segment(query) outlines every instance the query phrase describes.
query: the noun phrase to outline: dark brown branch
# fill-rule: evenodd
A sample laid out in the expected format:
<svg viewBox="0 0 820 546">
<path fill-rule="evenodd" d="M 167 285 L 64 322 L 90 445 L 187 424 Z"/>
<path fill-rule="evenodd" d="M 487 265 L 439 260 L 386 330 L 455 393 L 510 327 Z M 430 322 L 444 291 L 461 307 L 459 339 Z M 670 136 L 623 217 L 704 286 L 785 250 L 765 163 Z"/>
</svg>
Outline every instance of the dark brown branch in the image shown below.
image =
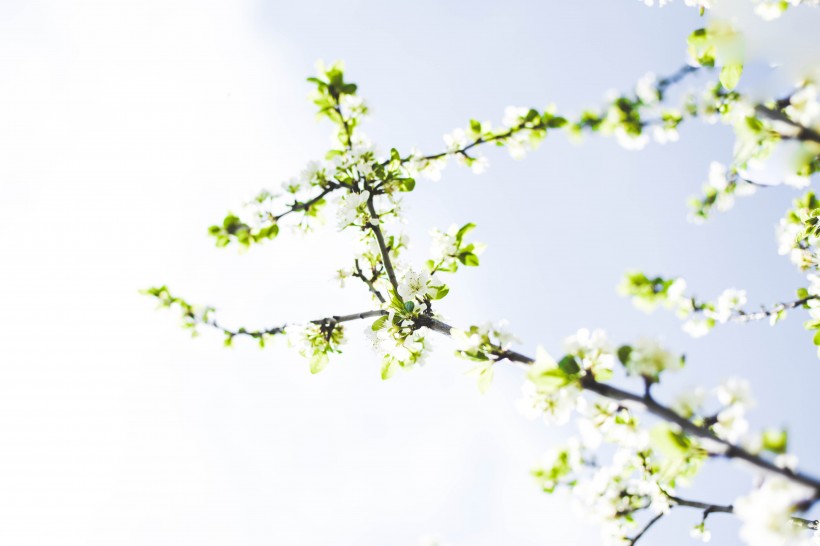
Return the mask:
<svg viewBox="0 0 820 546">
<path fill-rule="evenodd" d="M 806 486 L 814 490 L 816 495 L 820 495 L 820 480 L 800 472 L 781 468 L 771 462 L 721 438 L 707 428 L 696 425 L 671 409 L 659 403 L 652 396 L 635 394 L 607 384 L 598 382 L 589 374 L 580 379 L 580 384 L 583 389 L 618 402 L 631 402 L 641 405 L 650 413 L 668 422 L 675 424 L 688 434 L 707 440 L 722 446 L 722 456 L 742 460 L 758 468 L 783 477 Z M 422 316 L 417 319 L 417 324 L 448 336 L 452 327 L 432 317 Z M 501 358 L 527 365 L 531 365 L 534 361 L 531 357 L 512 351 L 499 351 Z"/>
<path fill-rule="evenodd" d="M 761 320 L 776 314 L 783 310 L 793 309 L 801 306 L 819 297 L 815 295 L 811 295 L 800 299 L 788 302 L 781 302 L 774 305 L 770 309 L 765 309 L 755 312 L 746 312 L 742 310 L 736 310 L 730 320 L 741 323 L 757 320 Z"/>
<path fill-rule="evenodd" d="M 367 200 L 367 206 L 373 221 L 369 223 L 367 227 L 372 230 L 376 237 L 383 261 L 385 270 L 389 280 L 394 290 L 398 293 L 398 284 L 389 254 L 389 250 L 385 242 L 383 234 L 380 227 L 377 223 L 379 218 L 375 210 L 373 202 L 373 197 L 372 193 Z"/>
<path fill-rule="evenodd" d="M 771 120 L 788 126 L 794 131 L 790 134 L 785 134 L 781 133 L 781 137 L 785 139 L 793 139 L 803 141 L 812 141 L 820 144 L 820 133 L 811 128 L 806 127 L 794 121 L 783 113 L 772 109 L 762 105 L 756 105 L 755 110 L 758 114 Z"/>
<path fill-rule="evenodd" d="M 645 526 L 633 537 L 628 540 L 629 546 L 634 546 L 643 535 L 657 522 L 666 514 L 660 513 L 655 516 L 645 524 Z"/>
<path fill-rule="evenodd" d="M 290 206 L 290 208 L 284 212 L 278 215 L 272 217 L 273 222 L 277 222 L 282 218 L 294 212 L 303 211 L 307 211 L 315 204 L 321 200 L 327 195 L 344 186 L 342 184 L 332 183 L 327 186 L 324 189 L 321 193 L 305 202 L 297 202 Z"/>
<path fill-rule="evenodd" d="M 268 335 L 275 335 L 285 333 L 287 324 L 263 330 L 248 330 L 241 328 L 234 330 L 229 329 L 222 326 L 214 319 L 209 318 L 201 323 L 215 328 L 230 336 L 248 336 L 254 338 L 259 338 Z M 385 315 L 388 313 L 382 310 L 373 310 L 369 311 L 345 315 L 335 315 L 309 321 L 310 324 L 333 325 L 356 320 L 360 320 Z"/>
<path fill-rule="evenodd" d="M 385 303 L 385 300 L 379 290 L 375 288 L 374 283 L 379 276 L 379 272 L 374 269 L 372 277 L 368 278 L 365 276 L 360 267 L 358 259 L 356 259 L 354 265 L 355 269 L 352 276 L 356 277 L 363 281 L 367 286 L 370 292 L 378 299 L 380 303 Z"/>
<path fill-rule="evenodd" d="M 677 506 L 688 507 L 703 510 L 703 520 L 711 513 L 723 513 L 734 514 L 734 509 L 732 505 L 720 505 L 685 499 L 672 495 L 667 494 L 668 499 Z M 817 531 L 820 521 L 797 517 L 790 517 L 792 523 L 803 528 Z"/>
</svg>

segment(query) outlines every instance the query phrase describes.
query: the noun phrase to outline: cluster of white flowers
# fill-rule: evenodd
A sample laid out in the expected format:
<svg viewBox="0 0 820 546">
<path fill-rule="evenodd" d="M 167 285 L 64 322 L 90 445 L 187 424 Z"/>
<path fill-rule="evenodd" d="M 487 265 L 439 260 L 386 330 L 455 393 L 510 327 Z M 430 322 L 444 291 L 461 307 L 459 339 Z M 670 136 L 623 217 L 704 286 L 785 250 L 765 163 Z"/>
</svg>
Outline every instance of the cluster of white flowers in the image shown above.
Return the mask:
<svg viewBox="0 0 820 546">
<path fill-rule="evenodd" d="M 329 353 L 340 352 L 338 348 L 346 342 L 342 326 L 337 324 L 308 323 L 288 326 L 287 330 L 289 344 L 297 349 L 301 355 L 309 360 L 311 373 L 317 373 L 323 370 L 329 362 Z"/>
<path fill-rule="evenodd" d="M 451 329 L 451 335 L 456 344 L 457 350 L 466 353 L 482 352 L 487 351 L 494 352 L 499 350 L 504 351 L 508 349 L 519 340 L 508 330 L 508 324 L 506 320 L 502 320 L 495 323 L 488 322 L 478 326 L 473 326 L 469 330 Z"/>
<path fill-rule="evenodd" d="M 660 95 L 657 87 L 658 83 L 657 77 L 654 73 L 650 72 L 639 79 L 636 85 L 636 94 L 643 103 L 647 105 L 651 105 L 656 103 L 660 100 Z"/>
<path fill-rule="evenodd" d="M 420 176 L 431 181 L 439 181 L 441 178 L 441 173 L 447 165 L 449 155 L 445 154 L 435 159 L 428 159 L 414 147 L 411 151 L 410 158 L 406 165 L 407 170 L 411 175 L 416 177 Z"/>
<path fill-rule="evenodd" d="M 589 330 L 582 327 L 573 335 L 564 339 L 563 347 L 566 352 L 576 357 L 582 370 L 590 372 L 597 379 L 605 379 L 611 376 L 615 363 L 614 347 L 607 337 L 605 332 L 601 329 Z"/>
<path fill-rule="evenodd" d="M 716 389 L 716 394 L 719 402 L 723 405 L 723 409 L 717 414 L 717 422 L 712 426 L 716 435 L 732 443 L 737 443 L 744 439 L 750 428 L 746 415 L 747 410 L 754 406 L 754 400 L 751 395 L 751 388 L 747 381 L 735 377 L 727 380 Z"/>
<path fill-rule="evenodd" d="M 730 288 L 723 291 L 718 297 L 713 310 L 708 309 L 704 311 L 705 315 L 721 323 L 727 322 L 735 312 L 742 308 L 747 302 L 747 298 L 746 291 Z"/>
<path fill-rule="evenodd" d="M 404 302 L 415 302 L 420 303 L 424 302 L 425 298 L 431 298 L 435 297 L 439 289 L 444 283 L 439 280 L 434 274 L 432 278 L 426 270 L 416 271 L 412 269 L 408 269 L 404 274 L 398 286 L 398 293 Z"/>
<path fill-rule="evenodd" d="M 516 160 L 521 159 L 530 151 L 533 149 L 532 141 L 527 131 L 517 131 L 505 140 L 505 144 L 511 157 Z M 525 122 L 525 118 L 529 112 L 529 109 L 524 107 L 509 106 L 505 108 L 502 124 L 509 129 L 515 128 L 520 126 Z"/>
<path fill-rule="evenodd" d="M 600 399 L 593 403 L 588 402 L 586 398 L 581 397 L 578 402 L 577 409 L 579 416 L 576 421 L 581 441 L 584 446 L 590 449 L 597 449 L 604 441 L 637 452 L 647 449 L 649 445 L 649 435 L 647 431 L 639 426 L 639 422 L 634 413 L 628 409 L 616 403 Z"/>
<path fill-rule="evenodd" d="M 467 146 L 469 142 L 468 141 L 467 135 L 464 129 L 458 128 L 443 137 L 446 147 L 448 153 L 453 154 L 458 152 Z"/>
<path fill-rule="evenodd" d="M 768 476 L 763 482 L 761 486 L 734 501 L 734 512 L 742 521 L 740 536 L 750 546 L 781 546 L 788 541 L 800 539 L 804 532 L 800 527 L 792 523 L 791 518 L 798 504 L 813 497 L 815 492 L 808 488 L 778 476 Z"/>
<path fill-rule="evenodd" d="M 656 380 L 663 371 L 670 370 L 680 370 L 683 366 L 683 358 L 679 355 L 675 355 L 661 346 L 656 340 L 643 338 L 632 345 L 632 349 L 625 364 L 626 369 L 628 374 L 639 376 Z"/>
<path fill-rule="evenodd" d="M 520 413 L 530 420 L 541 417 L 547 425 L 563 425 L 568 423 L 577 406 L 581 391 L 577 386 L 572 385 L 553 391 L 548 391 L 538 388 L 534 383 L 527 381 L 522 386 L 522 398 L 517 401 L 517 407 Z"/>
<path fill-rule="evenodd" d="M 365 102 L 361 97 L 357 95 L 343 94 L 340 98 L 339 106 L 343 117 L 348 121 L 356 119 L 360 119 L 367 115 L 369 109 Z"/>
<path fill-rule="evenodd" d="M 370 197 L 370 191 L 364 191 L 360 193 L 348 192 L 343 194 L 338 203 L 337 210 L 337 223 L 340 230 L 352 225 L 364 226 L 368 224 L 378 224 L 378 219 L 372 217 L 368 209 L 368 200 Z"/>
<path fill-rule="evenodd" d="M 449 259 L 454 258 L 458 250 L 457 234 L 459 229 L 455 224 L 452 224 L 445 233 L 437 229 L 433 229 L 429 232 L 432 238 L 431 255 L 432 260 L 436 263 L 444 262 Z"/>
<path fill-rule="evenodd" d="M 431 348 L 431 344 L 428 338 L 420 329 L 414 328 L 412 320 L 405 320 L 397 325 L 390 322 L 380 329 L 374 331 L 372 327 L 367 327 L 365 332 L 373 350 L 382 358 L 385 364 L 382 373 L 384 379 L 390 377 L 397 367 L 408 367 L 414 365 L 423 366 Z"/>
</svg>

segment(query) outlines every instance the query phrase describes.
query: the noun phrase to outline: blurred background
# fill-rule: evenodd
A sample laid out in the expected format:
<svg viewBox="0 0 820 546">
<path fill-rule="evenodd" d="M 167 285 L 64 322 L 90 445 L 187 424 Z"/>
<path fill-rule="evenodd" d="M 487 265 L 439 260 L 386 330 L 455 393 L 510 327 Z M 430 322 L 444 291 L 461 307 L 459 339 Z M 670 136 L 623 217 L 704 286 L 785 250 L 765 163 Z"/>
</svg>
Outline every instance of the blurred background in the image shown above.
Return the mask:
<svg viewBox="0 0 820 546">
<path fill-rule="evenodd" d="M 528 470 L 569 432 L 526 420 L 515 411 L 522 371 L 499 366 L 492 391 L 482 396 L 444 337 L 427 366 L 381 382 L 378 361 L 361 340 L 366 323 L 351 323 L 346 351 L 316 377 L 282 339 L 263 351 L 240 339 L 231 350 L 208 331 L 194 341 L 177 327 L 177 318 L 137 292 L 163 282 L 192 302 L 215 305 L 224 324 L 259 327 L 370 308 L 368 294 L 353 282 L 343 291 L 331 279 L 336 269 L 350 266 L 351 240 L 329 225 L 308 237 L 288 233 L 248 253 L 215 248 L 206 228 L 263 188 L 275 188 L 329 148 L 331 127 L 316 121 L 306 81 L 317 59 L 342 59 L 373 113 L 363 130 L 383 148 L 442 150 L 442 135 L 474 118 L 500 121 L 505 105 L 545 106 L 551 102 L 570 115 L 601 104 L 607 89 L 629 90 L 646 71 L 669 75 L 685 62 L 685 37 L 704 21 L 681 2 L 653 10 L 634 0 L 574 2 L 465 2 L 81 1 L 1 0 L 0 13 L 0 542 L 11 545 L 227 545 L 415 545 L 426 535 L 455 546 L 599 543 L 598 528 L 575 515 L 566 495 L 543 495 Z M 440 308 L 453 325 L 506 318 L 530 355 L 539 343 L 554 353 L 578 327 L 603 328 L 618 342 L 651 335 L 688 356 L 687 366 L 658 391 L 661 399 L 698 384 L 709 387 L 734 374 L 750 379 L 758 400 L 753 426 L 786 426 L 804 469 L 820 474 L 816 395 L 820 365 L 799 311 L 780 324 L 728 325 L 697 341 L 687 337 L 671 314 L 645 315 L 616 295 L 615 286 L 628 268 L 686 278 L 693 293 L 713 299 L 726 287 L 747 288 L 751 305 L 790 299 L 805 280 L 775 248 L 774 225 L 799 193 L 787 187 L 767 188 L 701 227 L 687 222 L 686 197 L 699 192 L 712 160 L 730 163 L 733 139 L 730 128 L 693 122 L 682 125 L 680 142 L 629 153 L 611 139 L 592 137 L 579 146 L 557 132 L 524 161 L 512 161 L 503 149 L 487 151 L 492 167 L 480 177 L 452 164 L 439 182 L 422 181 L 406 200 L 413 259 L 427 257 L 430 228 L 476 222 L 475 239 L 488 243 L 481 267 L 460 272 Z M 792 10 L 755 37 L 762 55 L 749 65 L 740 88 L 751 93 L 788 89 L 793 77 L 789 61 L 817 52 L 817 10 Z M 727 504 L 753 483 L 747 470 L 718 462 L 706 469 L 687 496 Z M 653 544 L 683 544 L 700 514 L 680 509 L 643 538 Z M 715 544 L 738 545 L 736 521 L 717 514 L 709 519 Z"/>
</svg>

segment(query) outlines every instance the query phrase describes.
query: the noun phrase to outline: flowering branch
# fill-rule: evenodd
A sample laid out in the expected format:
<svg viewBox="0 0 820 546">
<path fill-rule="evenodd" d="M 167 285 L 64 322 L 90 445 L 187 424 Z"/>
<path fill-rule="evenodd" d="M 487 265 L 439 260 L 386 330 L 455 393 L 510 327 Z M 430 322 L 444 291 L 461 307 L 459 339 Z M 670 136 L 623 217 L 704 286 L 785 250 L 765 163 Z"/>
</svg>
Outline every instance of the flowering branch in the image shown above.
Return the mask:
<svg viewBox="0 0 820 546">
<path fill-rule="evenodd" d="M 665 421 L 676 425 L 685 432 L 721 446 L 719 455 L 744 461 L 760 469 L 783 477 L 811 488 L 820 496 L 820 480 L 800 472 L 782 468 L 722 438 L 707 428 L 695 424 L 670 408 L 659 403 L 648 391 L 643 395 L 635 394 L 596 380 L 591 373 L 580 377 L 580 385 L 583 389 L 617 402 L 632 402 L 644 407 L 647 411 Z M 435 318 L 423 315 L 417 320 L 418 324 L 450 337 L 454 328 Z M 534 358 L 500 347 L 496 347 L 498 360 L 508 360 L 529 366 L 536 362 Z"/>
<path fill-rule="evenodd" d="M 263 190 L 249 205 L 251 218 L 229 214 L 222 223 L 209 229 L 220 247 L 235 241 L 244 246 L 277 237 L 280 221 L 296 212 L 303 213 L 297 228 L 309 229 L 333 192 L 338 227 L 358 237 L 363 249 L 356 252 L 353 271 L 339 270 L 337 278 L 356 277 L 365 284 L 380 308 L 353 314 L 324 317 L 301 325 L 284 325 L 264 330 L 226 329 L 212 315 L 214 309 L 192 306 L 163 287 L 147 290 L 166 307 L 179 307 L 185 328 L 207 325 L 223 332 L 229 345 L 235 336 L 248 336 L 264 344 L 265 339 L 286 332 L 309 360 L 311 373 L 320 372 L 345 341 L 343 323 L 374 318 L 365 333 L 382 362 L 381 377 L 386 380 L 400 369 L 422 365 L 430 351 L 429 330 L 455 338 L 458 356 L 478 363 L 472 371 L 482 391 L 490 387 L 495 363 L 507 361 L 527 369 L 522 410 L 551 422 L 566 423 L 572 411 L 578 411 L 582 438 L 537 474 L 547 492 L 560 483 L 582 491 L 586 485 L 573 477 L 580 461 L 596 461 L 588 451 L 605 441 L 616 445 L 612 466 L 596 468 L 606 478 L 587 485 L 595 502 L 604 504 L 604 519 L 615 524 L 615 534 L 632 546 L 674 505 L 702 509 L 705 518 L 711 512 L 735 512 L 749 529 L 768 524 L 779 536 L 788 531 L 779 524 L 812 505 L 820 495 L 820 480 L 796 470 L 796 462 L 788 452 L 786 431 L 766 429 L 755 445 L 746 435 L 745 407 L 750 403 L 743 382 L 727 382 L 716 390 L 722 408 L 713 414 L 703 410 L 697 392 L 667 406 L 653 398 L 652 388 L 666 372 L 684 367 L 684 357 L 669 352 L 651 339 L 613 348 L 600 331 L 580 331 L 566 342 L 566 354 L 556 361 L 540 348 L 534 359 L 511 349 L 516 340 L 499 323 L 455 330 L 434 314 L 432 303 L 447 296 L 451 290 L 436 274 L 457 272 L 460 266 L 478 267 L 482 244 L 464 240 L 475 224 L 433 231 L 432 257 L 421 270 L 408 267 L 401 257 L 408 244 L 405 236 L 388 232 L 391 220 L 402 220 L 401 193 L 415 191 L 417 175 L 436 180 L 451 156 L 480 173 L 488 162 L 475 149 L 490 142 L 505 147 L 518 159 L 544 139 L 549 129 L 565 128 L 575 135 L 589 131 L 613 136 L 627 149 L 641 149 L 652 134 L 659 143 L 677 140 L 677 127 L 685 118 L 702 117 L 734 125 L 737 153 L 730 167 L 712 164 L 706 197 L 696 203 L 696 216 L 704 218 L 713 207 L 726 210 L 735 196 L 755 189 L 744 173 L 748 163 L 765 159 L 780 139 L 814 135 L 812 85 L 806 82 L 786 99 L 767 103 L 764 111 L 733 90 L 743 68 L 737 63 L 721 67 L 719 83 L 711 84 L 700 97 L 688 96 L 681 111 L 660 107 L 669 88 L 699 68 L 686 66 L 662 80 L 648 73 L 631 92 L 611 97 L 603 111 L 585 111 L 573 122 L 552 111 L 507 107 L 501 129 L 476 120 L 444 137 L 447 151 L 425 155 L 414 150 L 403 157 L 396 148 L 383 155 L 357 128 L 367 111 L 354 83 L 346 82 L 340 63 L 321 69 L 320 77 L 308 79 L 315 85 L 314 104 L 336 127 L 337 144 L 325 155 L 326 162 L 311 162 L 299 176 L 282 184 L 292 201 L 281 213 L 272 193 Z M 780 320 L 787 310 L 806 305 L 813 319 L 810 328 L 820 331 L 820 305 L 813 311 L 820 298 L 820 277 L 794 299 L 757 312 L 744 312 L 745 292 L 728 290 L 714 304 L 683 296 L 683 281 L 634 275 L 628 278 L 627 293 L 651 307 L 661 303 L 716 321 Z M 688 501 L 674 495 L 676 484 L 692 478 L 711 455 L 744 461 L 768 476 L 759 488 L 727 506 Z M 790 239 L 787 251 L 806 269 L 820 269 L 820 202 L 809 193 L 784 225 Z M 693 33 L 690 42 L 694 58 L 703 66 L 714 66 L 716 49 L 734 35 L 709 27 Z M 797 186 L 820 167 L 814 140 L 799 138 L 802 156 L 786 182 Z M 610 384 L 618 361 L 627 374 L 642 379 L 644 390 L 637 394 Z M 650 508 L 656 515 L 630 539 L 627 532 L 634 530 L 633 514 Z M 768 519 L 756 518 L 754 508 L 761 497 L 776 501 Z M 638 407 L 659 421 L 651 430 L 640 427 Z M 796 518 L 805 528 L 815 530 L 818 523 Z M 702 539 L 707 533 L 701 524 L 697 529 Z M 777 455 L 772 463 L 762 452 Z M 778 131 L 778 123 L 790 131 Z"/>
</svg>

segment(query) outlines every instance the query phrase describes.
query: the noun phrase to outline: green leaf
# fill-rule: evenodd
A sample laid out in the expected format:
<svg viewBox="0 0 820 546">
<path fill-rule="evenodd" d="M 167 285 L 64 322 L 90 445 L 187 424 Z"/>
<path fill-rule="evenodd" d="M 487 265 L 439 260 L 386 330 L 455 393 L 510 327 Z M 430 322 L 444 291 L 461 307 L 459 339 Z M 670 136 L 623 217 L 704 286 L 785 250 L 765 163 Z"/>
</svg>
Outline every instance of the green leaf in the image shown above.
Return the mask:
<svg viewBox="0 0 820 546">
<path fill-rule="evenodd" d="M 384 362 L 381 371 L 381 379 L 386 380 L 392 377 L 400 367 L 397 362 L 393 360 L 389 360 Z"/>
<path fill-rule="evenodd" d="M 310 370 L 311 374 L 316 374 L 322 371 L 326 367 L 329 362 L 329 356 L 325 353 L 318 353 L 314 354 L 310 360 Z"/>
<path fill-rule="evenodd" d="M 820 330 L 817 330 L 817 331 L 814 336 L 813 341 L 815 345 L 820 346 Z"/>
<path fill-rule="evenodd" d="M 745 120 L 750 129 L 756 132 L 762 131 L 764 127 L 762 122 L 756 118 L 752 116 L 746 116 Z"/>
<path fill-rule="evenodd" d="M 447 286 L 443 286 L 438 288 L 436 293 L 434 297 L 431 299 L 438 300 L 442 299 L 449 293 L 449 289 Z"/>
<path fill-rule="evenodd" d="M 565 373 L 568 375 L 574 375 L 580 372 L 581 369 L 576 359 L 573 355 L 565 355 L 558 363 L 558 367 Z"/>
<path fill-rule="evenodd" d="M 463 264 L 467 266 L 479 266 L 479 259 L 474 253 L 470 252 L 462 252 L 457 255 L 459 261 Z"/>
<path fill-rule="evenodd" d="M 625 345 L 618 348 L 617 353 L 618 358 L 620 362 L 625 366 L 629 360 L 632 350 L 632 346 Z"/>
<path fill-rule="evenodd" d="M 720 73 L 719 78 L 721 85 L 728 90 L 732 90 L 737 86 L 743 69 L 743 64 L 732 64 L 723 66 Z"/>
<path fill-rule="evenodd" d="M 786 453 L 788 445 L 788 432 L 784 429 L 780 430 L 776 429 L 767 429 L 763 431 L 762 438 L 762 448 L 776 454 L 782 454 Z"/>
<path fill-rule="evenodd" d="M 412 301 L 408 301 L 404 302 L 403 307 L 407 312 L 412 312 L 415 306 L 414 302 Z"/>
<path fill-rule="evenodd" d="M 478 374 L 477 383 L 479 391 L 483 394 L 487 392 L 491 386 L 493 381 L 494 373 L 493 365 L 489 364 L 481 369 Z"/>
<path fill-rule="evenodd" d="M 401 178 L 396 180 L 399 182 L 399 190 L 403 192 L 408 192 L 412 191 L 415 187 L 415 180 L 412 178 Z"/>
<path fill-rule="evenodd" d="M 538 388 L 547 392 L 554 392 L 569 384 L 571 380 L 564 371 L 559 368 L 539 368 L 532 366 L 528 373 L 528 379 L 534 383 Z"/>
<path fill-rule="evenodd" d="M 653 448 L 667 457 L 671 459 L 685 459 L 689 451 L 691 445 L 691 441 L 681 433 L 673 431 L 668 424 L 663 423 L 653 427 L 650 431 L 650 443 Z"/>
<path fill-rule="evenodd" d="M 459 229 L 456 235 L 456 241 L 460 244 L 464 236 L 465 235 L 477 226 L 473 223 L 467 223 Z"/>
<path fill-rule="evenodd" d="M 809 293 L 807 289 L 805 288 L 798 288 L 797 291 L 797 298 L 800 299 L 804 299 L 808 297 Z"/>
<path fill-rule="evenodd" d="M 386 315 L 378 318 L 374 321 L 371 327 L 372 331 L 377 331 L 383 328 L 386 322 L 388 317 Z"/>
</svg>

